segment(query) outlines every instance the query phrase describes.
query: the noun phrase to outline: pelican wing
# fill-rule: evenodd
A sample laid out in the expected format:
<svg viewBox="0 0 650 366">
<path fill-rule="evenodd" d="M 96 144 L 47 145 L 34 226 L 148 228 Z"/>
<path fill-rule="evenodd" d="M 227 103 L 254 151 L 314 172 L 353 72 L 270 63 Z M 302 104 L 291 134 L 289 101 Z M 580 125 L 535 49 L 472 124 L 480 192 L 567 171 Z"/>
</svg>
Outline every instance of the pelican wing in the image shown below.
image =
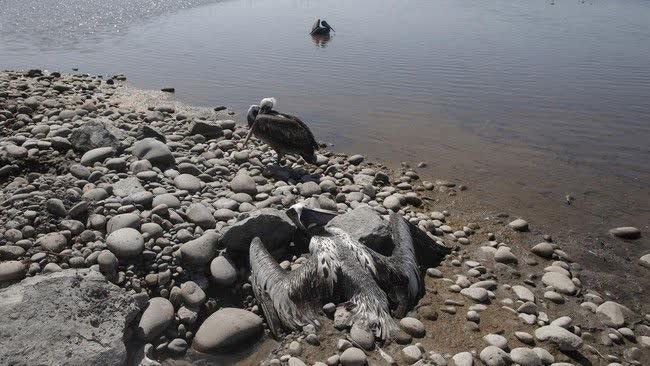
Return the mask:
<svg viewBox="0 0 650 366">
<path fill-rule="evenodd" d="M 317 18 L 313 24 L 310 31 L 310 34 L 314 34 L 313 33 L 320 25 L 320 18 Z"/>
<path fill-rule="evenodd" d="M 368 248 L 368 252 L 372 255 L 378 273 L 382 273 L 376 279 L 382 289 L 384 290 L 395 307 L 395 312 L 397 316 L 403 316 L 407 310 L 416 302 L 423 289 L 423 285 L 416 257 L 416 252 L 410 228 L 407 221 L 397 213 L 391 212 L 389 224 L 394 246 L 393 252 L 390 257 L 384 256 Z"/>
<path fill-rule="evenodd" d="M 282 146 L 289 146 L 303 150 L 315 150 L 319 148 L 313 134 L 307 125 L 297 117 L 291 115 L 279 113 L 275 111 L 257 114 L 255 132 L 272 140 Z"/>
<path fill-rule="evenodd" d="M 279 337 L 282 328 L 299 329 L 308 324 L 319 326 L 317 315 L 321 307 L 324 289 L 329 287 L 318 274 L 319 270 L 316 262 L 312 260 L 306 261 L 299 269 L 289 272 L 282 269 L 268 251 L 259 238 L 254 238 L 249 248 L 251 271 L 251 281 L 254 293 L 263 311 L 270 329 L 274 336 Z"/>
</svg>

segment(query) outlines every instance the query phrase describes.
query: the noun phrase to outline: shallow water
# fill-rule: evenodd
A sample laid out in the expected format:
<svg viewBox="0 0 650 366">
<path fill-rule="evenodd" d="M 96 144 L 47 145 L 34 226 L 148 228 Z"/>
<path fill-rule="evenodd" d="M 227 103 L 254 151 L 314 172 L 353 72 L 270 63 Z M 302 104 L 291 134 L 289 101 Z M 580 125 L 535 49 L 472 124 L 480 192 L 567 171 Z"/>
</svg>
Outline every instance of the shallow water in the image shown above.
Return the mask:
<svg viewBox="0 0 650 366">
<path fill-rule="evenodd" d="M 650 176 L 650 28 L 650 3 L 646 1 L 457 1 L 453 0 L 361 1 L 324 0 L 318 1 L 270 0 L 213 2 L 208 0 L 108 1 L 5 0 L 0 15 L 0 68 L 40 67 L 67 71 L 76 66 L 80 71 L 104 74 L 125 73 L 136 85 L 149 88 L 175 86 L 178 98 L 199 105 L 229 105 L 241 111 L 264 96 L 276 96 L 282 110 L 298 113 L 313 125 L 319 136 L 344 148 L 365 146 L 365 150 L 400 160 L 412 160 L 426 150 L 408 146 L 444 143 L 455 145 L 453 134 L 447 139 L 438 136 L 444 123 L 503 146 L 523 145 L 577 165 L 589 166 L 599 173 L 635 178 Z M 305 34 L 315 16 L 326 17 L 337 31 L 328 43 L 317 43 Z"/>
</svg>

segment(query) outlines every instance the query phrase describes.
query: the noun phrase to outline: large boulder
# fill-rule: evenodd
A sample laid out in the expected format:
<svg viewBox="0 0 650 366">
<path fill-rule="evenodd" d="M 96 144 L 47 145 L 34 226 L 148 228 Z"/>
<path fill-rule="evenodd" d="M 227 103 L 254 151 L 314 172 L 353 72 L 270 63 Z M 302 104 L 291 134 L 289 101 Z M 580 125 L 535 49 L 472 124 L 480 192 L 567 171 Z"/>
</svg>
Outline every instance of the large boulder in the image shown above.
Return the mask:
<svg viewBox="0 0 650 366">
<path fill-rule="evenodd" d="M 393 244 L 389 228 L 388 221 L 384 220 L 375 210 L 368 206 L 362 206 L 332 219 L 327 225 L 342 229 L 348 233 L 354 239 L 378 252 L 389 255 L 392 250 Z"/>
<path fill-rule="evenodd" d="M 102 147 L 111 147 L 117 151 L 121 151 L 128 146 L 130 138 L 124 132 L 117 128 L 107 121 L 94 120 L 87 122 L 74 130 L 68 139 L 76 151 L 85 152 Z"/>
<path fill-rule="evenodd" d="M 189 135 L 202 135 L 209 138 L 214 138 L 223 135 L 222 126 L 218 124 L 211 122 L 199 120 L 196 120 L 191 122 L 189 129 Z"/>
<path fill-rule="evenodd" d="M 145 159 L 152 163 L 151 164 L 160 168 L 166 168 L 175 164 L 175 160 L 168 146 L 164 143 L 153 138 L 146 138 L 135 143 L 133 146 L 132 154 L 141 159 Z"/>
<path fill-rule="evenodd" d="M 251 312 L 243 309 L 233 308 L 222 308 L 208 317 L 200 327 L 197 332 L 192 345 L 194 349 L 201 352 L 218 351 L 223 351 L 235 346 L 240 346 L 244 343 L 256 340 L 263 332 L 262 318 Z"/>
<path fill-rule="evenodd" d="M 76 270 L 71 269 L 42 276 L 31 277 L 9 287 L 0 290 L 0 318 L 2 322 L 0 329 L 0 365 L 113 365 L 126 363 L 127 354 L 124 342 L 125 329 L 140 312 L 133 298 L 119 287 L 110 283 L 99 273 L 88 269 Z"/>
<path fill-rule="evenodd" d="M 221 245 L 231 250 L 240 251 L 247 251 L 253 238 L 260 237 L 270 250 L 278 247 L 282 245 L 288 245 L 292 240 L 297 227 L 284 212 L 276 209 L 266 208 L 254 212 L 247 218 L 234 224 L 224 231 L 220 241 Z"/>
</svg>

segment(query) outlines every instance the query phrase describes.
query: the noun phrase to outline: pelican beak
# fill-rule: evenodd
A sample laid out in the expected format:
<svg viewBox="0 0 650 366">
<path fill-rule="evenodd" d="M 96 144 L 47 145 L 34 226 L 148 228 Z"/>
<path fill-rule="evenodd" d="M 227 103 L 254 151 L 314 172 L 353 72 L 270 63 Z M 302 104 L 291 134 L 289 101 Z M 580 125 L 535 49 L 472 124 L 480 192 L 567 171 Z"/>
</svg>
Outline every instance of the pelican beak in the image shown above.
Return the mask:
<svg viewBox="0 0 650 366">
<path fill-rule="evenodd" d="M 243 143 L 243 146 L 244 148 L 247 144 L 251 136 L 253 131 L 252 127 L 251 127 Z"/>
</svg>

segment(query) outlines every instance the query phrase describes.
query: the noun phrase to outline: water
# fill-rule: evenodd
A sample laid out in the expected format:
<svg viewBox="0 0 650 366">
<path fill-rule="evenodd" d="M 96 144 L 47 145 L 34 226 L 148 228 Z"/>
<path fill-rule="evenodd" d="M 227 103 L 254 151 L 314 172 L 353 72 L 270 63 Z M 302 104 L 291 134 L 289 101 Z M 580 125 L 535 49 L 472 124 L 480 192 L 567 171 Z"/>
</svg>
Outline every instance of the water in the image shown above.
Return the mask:
<svg viewBox="0 0 650 366">
<path fill-rule="evenodd" d="M 485 193 L 510 192 L 513 186 L 525 186 L 536 192 L 550 190 L 558 197 L 576 190 L 608 192 L 610 200 L 629 210 L 620 198 L 629 194 L 629 183 L 646 190 L 631 207 L 647 207 L 650 172 L 650 2 L 641 0 L 607 1 L 558 1 L 358 0 L 235 0 L 231 1 L 187 0 L 132 1 L 126 0 L 3 0 L 0 9 L 0 67 L 9 69 L 38 67 L 69 72 L 73 66 L 84 72 L 108 75 L 124 72 L 137 87 L 157 89 L 167 86 L 176 87 L 176 98 L 198 105 L 226 105 L 242 111 L 265 96 L 276 96 L 281 111 L 297 113 L 312 126 L 319 139 L 333 142 L 340 150 L 366 153 L 389 161 L 428 161 L 432 167 L 427 175 L 459 178 L 484 188 Z M 316 16 L 327 19 L 337 31 L 328 42 L 315 42 L 306 33 Z"/>
</svg>

